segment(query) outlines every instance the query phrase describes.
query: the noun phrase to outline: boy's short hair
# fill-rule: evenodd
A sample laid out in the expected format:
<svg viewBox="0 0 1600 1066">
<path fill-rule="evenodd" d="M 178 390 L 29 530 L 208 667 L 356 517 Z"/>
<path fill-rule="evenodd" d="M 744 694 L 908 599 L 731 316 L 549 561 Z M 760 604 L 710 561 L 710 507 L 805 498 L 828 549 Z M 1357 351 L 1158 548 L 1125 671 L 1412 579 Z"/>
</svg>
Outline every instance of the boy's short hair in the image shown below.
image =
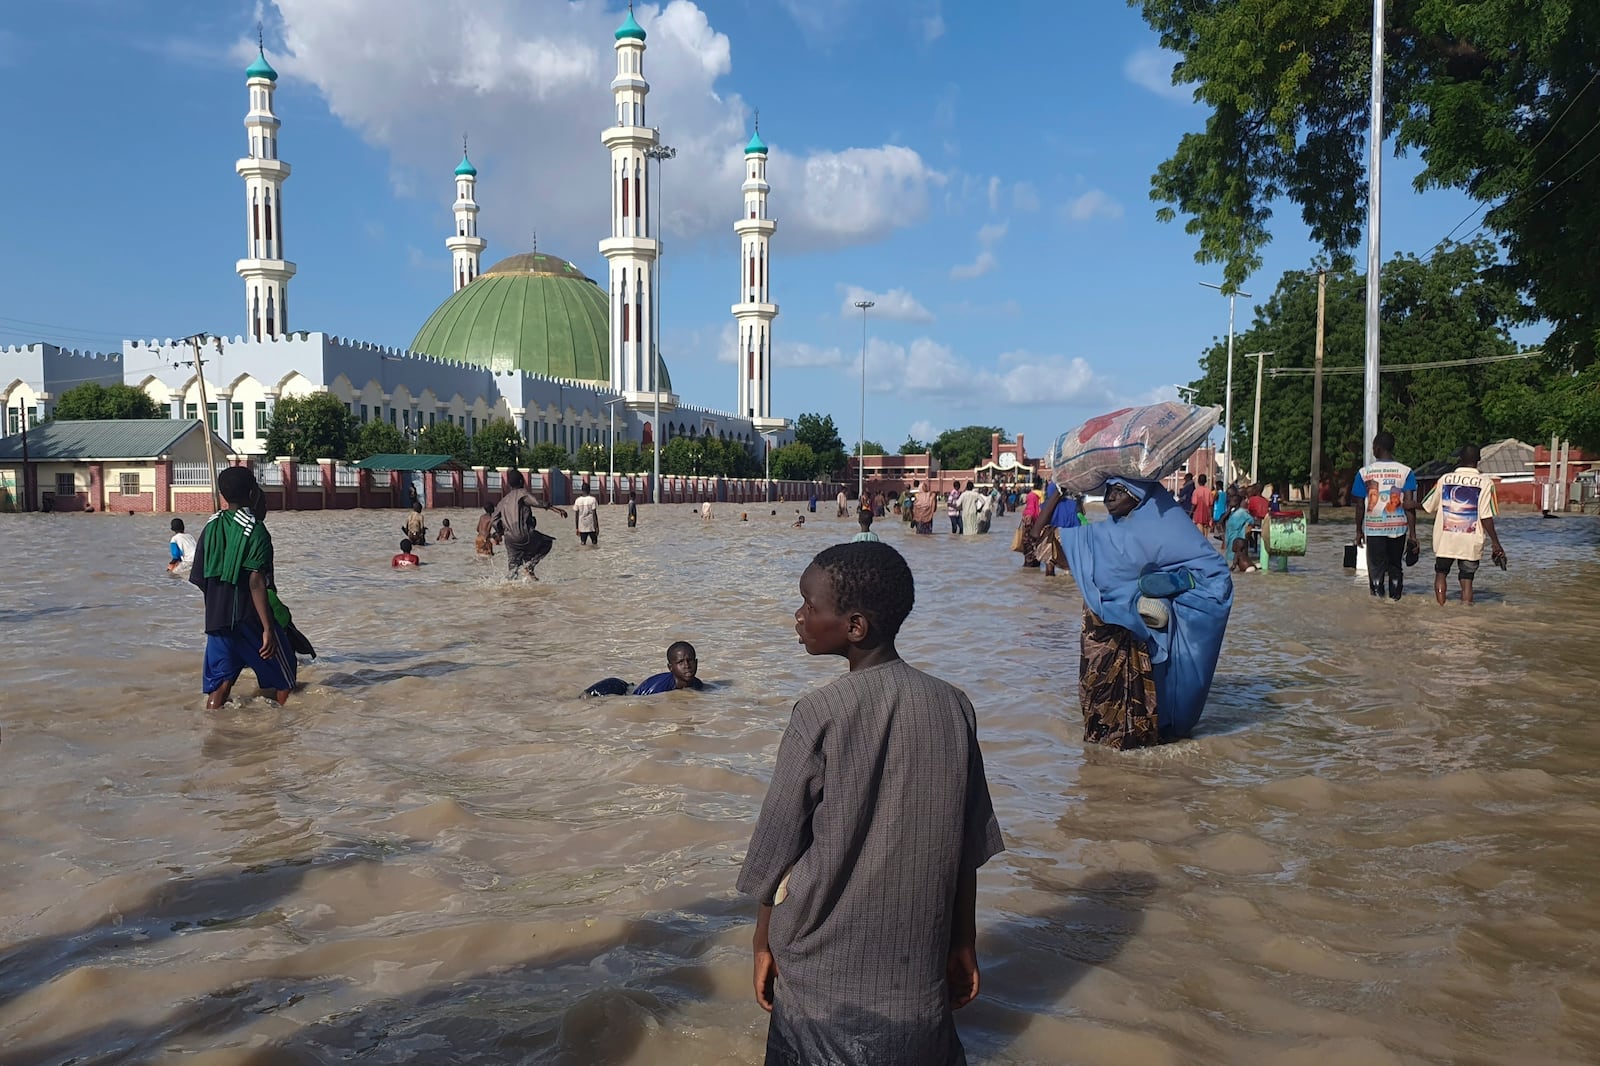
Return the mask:
<svg viewBox="0 0 1600 1066">
<path fill-rule="evenodd" d="M 450 521 L 447 517 L 441 520 L 441 526 L 446 528 L 450 526 Z"/>
<path fill-rule="evenodd" d="M 873 519 L 873 512 L 868 508 L 863 507 L 858 510 L 858 523 L 863 529 L 871 526 Z"/>
<path fill-rule="evenodd" d="M 216 481 L 218 492 L 228 503 L 238 505 L 249 503 L 252 495 L 258 486 L 254 473 L 246 466 L 229 466 L 219 473 Z"/>
<path fill-rule="evenodd" d="M 827 574 L 838 608 L 843 613 L 860 612 L 889 639 L 894 638 L 914 607 L 914 581 L 910 568 L 901 554 L 887 543 L 863 541 L 835 545 L 818 554 L 811 563 Z"/>
<path fill-rule="evenodd" d="M 494 503 L 485 502 L 483 505 L 483 510 L 485 514 L 493 514 L 495 507 Z"/>
<path fill-rule="evenodd" d="M 182 533 L 186 530 L 183 520 L 179 518 L 172 518 L 170 525 L 170 530 L 174 533 Z"/>
<path fill-rule="evenodd" d="M 521 489 L 526 487 L 526 480 L 523 474 L 518 470 L 513 469 L 505 473 L 504 482 L 510 489 Z"/>
<path fill-rule="evenodd" d="M 680 640 L 672 643 L 666 650 L 666 658 L 670 662 L 674 653 L 680 649 L 686 650 L 691 657 L 697 657 L 697 653 L 693 645 L 689 642 Z"/>
<path fill-rule="evenodd" d="M 424 510 L 421 503 L 413 503 L 411 508 L 414 513 L 420 513 Z"/>
<path fill-rule="evenodd" d="M 413 546 L 412 542 L 408 539 L 401 539 L 400 546 L 401 553 L 409 554 L 412 550 Z"/>
</svg>

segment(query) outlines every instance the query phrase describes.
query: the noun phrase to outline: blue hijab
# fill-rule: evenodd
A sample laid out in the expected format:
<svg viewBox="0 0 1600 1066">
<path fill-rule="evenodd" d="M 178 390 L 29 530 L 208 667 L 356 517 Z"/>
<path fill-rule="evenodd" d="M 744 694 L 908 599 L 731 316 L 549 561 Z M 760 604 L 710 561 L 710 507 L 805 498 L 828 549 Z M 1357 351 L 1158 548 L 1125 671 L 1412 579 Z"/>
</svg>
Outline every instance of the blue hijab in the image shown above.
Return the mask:
<svg viewBox="0 0 1600 1066">
<path fill-rule="evenodd" d="M 1213 678 L 1232 601 L 1233 587 L 1227 564 L 1169 492 L 1157 482 L 1118 478 L 1107 479 L 1106 486 L 1121 485 L 1139 502 L 1127 516 L 1063 532 L 1060 539 L 1070 570 L 1087 606 L 1104 621 L 1128 629 L 1149 647 L 1157 693 L 1157 709 L 1162 736 L 1187 737 L 1201 716 Z M 1139 579 L 1148 572 L 1191 572 L 1196 586 L 1166 601 L 1172 617 L 1164 630 L 1151 630 L 1138 613 Z"/>
</svg>

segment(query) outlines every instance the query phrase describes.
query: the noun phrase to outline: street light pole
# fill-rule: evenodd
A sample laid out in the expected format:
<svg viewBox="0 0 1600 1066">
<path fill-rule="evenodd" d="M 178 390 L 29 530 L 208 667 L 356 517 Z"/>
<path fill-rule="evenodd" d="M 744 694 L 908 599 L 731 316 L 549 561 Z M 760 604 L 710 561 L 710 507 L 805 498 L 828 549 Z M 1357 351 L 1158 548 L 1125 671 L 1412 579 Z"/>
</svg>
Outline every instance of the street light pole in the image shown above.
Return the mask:
<svg viewBox="0 0 1600 1066">
<path fill-rule="evenodd" d="M 1224 415 L 1224 456 L 1222 462 L 1222 476 L 1226 485 L 1232 480 L 1229 468 L 1232 458 L 1231 432 L 1232 428 L 1231 415 L 1234 350 L 1235 299 L 1240 295 L 1250 298 L 1252 294 L 1237 289 L 1226 291 L 1223 286 L 1201 281 L 1202 286 L 1226 293 L 1229 298 L 1229 320 Z"/>
<path fill-rule="evenodd" d="M 1258 470 L 1262 389 L 1264 358 L 1276 354 L 1271 351 L 1245 353 L 1244 358 L 1256 358 L 1258 362 L 1252 436 L 1251 485 L 1258 484 Z"/>
<path fill-rule="evenodd" d="M 608 438 L 609 445 L 608 476 L 614 479 L 615 473 L 615 405 L 623 401 L 624 397 L 618 397 L 604 403 L 608 408 L 609 425 Z"/>
<path fill-rule="evenodd" d="M 766 446 L 764 450 L 765 458 L 765 469 L 764 502 L 771 502 L 770 455 L 775 434 L 764 432 L 762 436 Z"/>
<path fill-rule="evenodd" d="M 657 257 L 655 273 L 655 291 L 652 303 L 652 345 L 653 357 L 652 388 L 654 399 L 652 503 L 660 504 L 660 462 L 661 440 L 660 407 L 661 378 L 660 341 L 660 300 L 662 288 L 664 243 L 662 239 L 663 201 L 662 161 L 676 157 L 676 149 L 660 143 L 645 148 L 644 155 L 657 164 L 657 179 L 655 192 Z"/>
<path fill-rule="evenodd" d="M 1373 0 L 1368 169 L 1368 232 L 1365 329 L 1364 390 L 1364 423 L 1363 444 L 1366 463 L 1374 462 L 1372 442 L 1378 430 L 1379 403 L 1380 341 L 1379 317 L 1381 293 L 1381 163 L 1384 137 L 1382 119 L 1385 16 L 1384 0 Z"/>
<path fill-rule="evenodd" d="M 867 343 L 867 310 L 875 306 L 875 302 L 870 300 L 858 300 L 853 305 L 862 311 L 862 338 L 860 410 L 860 433 L 858 443 L 857 465 L 858 469 L 858 505 L 864 501 L 864 462 L 866 375 Z"/>
</svg>

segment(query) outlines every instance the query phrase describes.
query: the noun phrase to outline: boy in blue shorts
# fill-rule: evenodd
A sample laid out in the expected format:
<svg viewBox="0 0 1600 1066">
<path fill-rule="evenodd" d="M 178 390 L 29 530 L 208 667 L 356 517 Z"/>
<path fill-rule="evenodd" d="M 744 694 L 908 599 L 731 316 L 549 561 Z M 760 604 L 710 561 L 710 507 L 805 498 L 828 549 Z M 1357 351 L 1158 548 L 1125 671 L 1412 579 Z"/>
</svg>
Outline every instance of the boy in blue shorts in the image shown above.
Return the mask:
<svg viewBox="0 0 1600 1066">
<path fill-rule="evenodd" d="M 882 1066 L 957 1066 L 967 1061 L 951 1015 L 979 994 L 975 912 L 976 870 L 1003 848 L 986 781 L 971 702 L 960 690 L 901 661 L 894 640 L 914 604 L 913 577 L 902 555 L 883 542 L 852 542 L 819 553 L 801 578 L 795 630 L 808 654 L 845 657 L 849 672 L 799 699 L 779 747 L 770 785 L 737 885 L 760 902 L 753 946 L 755 999 L 770 1015 L 765 1062 L 770 1066 L 852 1062 Z"/>
<path fill-rule="evenodd" d="M 189 580 L 203 591 L 207 639 L 202 686 L 207 696 L 207 709 L 219 709 L 228 699 L 232 688 L 246 664 L 253 669 L 262 689 L 272 691 L 280 705 L 286 702 L 296 682 L 297 664 L 288 639 L 275 620 L 268 596 L 273 564 L 272 540 L 257 512 L 265 513 L 261 490 L 249 467 L 228 467 L 217 476 L 217 488 L 227 506 L 208 521 L 199 538 Z"/>
</svg>

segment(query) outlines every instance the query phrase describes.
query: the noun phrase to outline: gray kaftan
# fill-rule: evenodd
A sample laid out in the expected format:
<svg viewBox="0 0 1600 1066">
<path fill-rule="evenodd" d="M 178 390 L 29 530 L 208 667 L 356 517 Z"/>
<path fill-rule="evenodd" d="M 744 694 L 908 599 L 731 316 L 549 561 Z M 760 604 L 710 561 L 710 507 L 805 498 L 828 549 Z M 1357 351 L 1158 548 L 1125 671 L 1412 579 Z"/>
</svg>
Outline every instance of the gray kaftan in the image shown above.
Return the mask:
<svg viewBox="0 0 1600 1066">
<path fill-rule="evenodd" d="M 1003 850 L 977 741 L 973 706 L 962 691 L 899 660 L 847 674 L 799 700 L 780 745 L 771 783 L 738 882 L 739 889 L 771 905 L 779 882 L 791 868 L 785 901 L 773 908 L 768 937 L 778 968 L 766 1059 L 770 1063 L 936 1066 L 966 1062 L 949 1007 L 945 973 L 958 877 Z"/>
</svg>

